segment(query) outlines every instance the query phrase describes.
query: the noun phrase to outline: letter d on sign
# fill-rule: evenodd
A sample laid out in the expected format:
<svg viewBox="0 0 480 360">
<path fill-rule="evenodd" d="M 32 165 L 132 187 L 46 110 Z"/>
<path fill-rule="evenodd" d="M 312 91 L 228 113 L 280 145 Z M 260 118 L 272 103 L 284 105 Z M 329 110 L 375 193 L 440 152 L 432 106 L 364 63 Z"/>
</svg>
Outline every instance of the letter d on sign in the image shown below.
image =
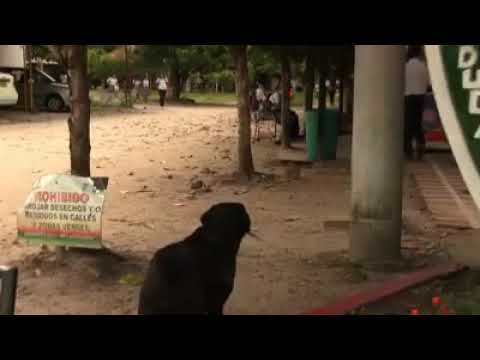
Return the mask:
<svg viewBox="0 0 480 360">
<path fill-rule="evenodd" d="M 470 45 L 465 45 L 460 47 L 459 52 L 459 60 L 458 65 L 459 69 L 466 69 L 470 68 L 475 65 L 478 59 L 478 52 L 474 46 Z"/>
<path fill-rule="evenodd" d="M 480 115 L 480 90 L 473 90 L 475 91 L 470 91 L 469 108 L 469 113 L 472 115 Z"/>
</svg>

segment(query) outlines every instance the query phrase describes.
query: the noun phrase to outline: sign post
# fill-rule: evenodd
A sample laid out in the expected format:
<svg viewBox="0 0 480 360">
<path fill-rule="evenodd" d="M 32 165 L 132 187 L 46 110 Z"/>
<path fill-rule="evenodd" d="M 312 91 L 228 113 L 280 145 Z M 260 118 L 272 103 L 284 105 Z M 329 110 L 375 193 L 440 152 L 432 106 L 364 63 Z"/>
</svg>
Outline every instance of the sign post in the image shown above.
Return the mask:
<svg viewBox="0 0 480 360">
<path fill-rule="evenodd" d="M 465 182 L 478 208 L 480 208 L 480 45 L 426 45 L 426 52 L 432 84 L 445 131 L 453 153 Z"/>
<path fill-rule="evenodd" d="M 103 248 L 102 243 L 102 218 L 103 208 L 108 179 L 104 178 L 90 178 L 62 175 L 48 175 L 37 180 L 23 207 L 18 212 L 18 237 L 29 245 L 50 245 L 54 246 L 99 249 Z"/>
</svg>

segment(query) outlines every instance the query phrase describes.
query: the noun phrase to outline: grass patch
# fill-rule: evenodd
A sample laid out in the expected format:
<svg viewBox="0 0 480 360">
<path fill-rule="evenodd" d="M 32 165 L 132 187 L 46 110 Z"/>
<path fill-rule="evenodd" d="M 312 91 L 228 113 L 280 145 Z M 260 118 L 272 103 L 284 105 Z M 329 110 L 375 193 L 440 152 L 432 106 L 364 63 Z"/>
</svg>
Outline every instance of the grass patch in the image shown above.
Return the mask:
<svg viewBox="0 0 480 360">
<path fill-rule="evenodd" d="M 208 92 L 204 93 L 198 92 L 193 92 L 191 93 L 182 93 L 182 98 L 194 100 L 196 104 L 213 105 L 228 105 L 235 106 L 237 102 L 236 93 L 216 93 Z M 96 108 L 125 106 L 125 94 L 121 91 L 115 99 L 115 97 L 110 99 L 111 94 L 110 94 L 104 90 L 91 90 L 90 95 L 92 103 L 92 107 Z M 296 108 L 304 108 L 304 93 L 296 93 L 291 102 L 291 107 Z M 148 103 L 159 103 L 159 95 L 157 91 L 151 90 L 148 100 Z M 331 104 L 327 101 L 327 108 L 334 108 L 338 106 L 338 95 L 335 104 Z M 316 107 L 318 103 L 318 99 L 314 99 L 314 106 Z M 143 99 L 136 103 L 143 104 Z"/>
<path fill-rule="evenodd" d="M 181 97 L 188 98 L 194 100 L 198 104 L 208 104 L 229 105 L 236 105 L 237 101 L 236 94 L 234 93 L 184 93 Z"/>
</svg>

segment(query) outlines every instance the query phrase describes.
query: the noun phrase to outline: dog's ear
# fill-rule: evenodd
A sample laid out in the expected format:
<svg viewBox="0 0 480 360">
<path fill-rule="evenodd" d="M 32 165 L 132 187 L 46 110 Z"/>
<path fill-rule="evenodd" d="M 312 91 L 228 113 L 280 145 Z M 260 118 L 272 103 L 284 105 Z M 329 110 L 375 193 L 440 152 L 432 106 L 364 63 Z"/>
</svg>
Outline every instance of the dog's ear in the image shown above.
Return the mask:
<svg viewBox="0 0 480 360">
<path fill-rule="evenodd" d="M 213 216 L 213 212 L 214 208 L 210 208 L 207 212 L 202 215 L 200 220 L 201 220 L 202 225 L 205 226 L 209 223 L 211 222 Z"/>
<path fill-rule="evenodd" d="M 216 229 L 216 231 L 235 232 L 242 232 L 246 233 L 250 231 L 250 219 L 243 204 L 231 203 L 222 203 L 214 206 L 201 216 L 201 222 L 204 227 L 212 229 Z"/>
</svg>

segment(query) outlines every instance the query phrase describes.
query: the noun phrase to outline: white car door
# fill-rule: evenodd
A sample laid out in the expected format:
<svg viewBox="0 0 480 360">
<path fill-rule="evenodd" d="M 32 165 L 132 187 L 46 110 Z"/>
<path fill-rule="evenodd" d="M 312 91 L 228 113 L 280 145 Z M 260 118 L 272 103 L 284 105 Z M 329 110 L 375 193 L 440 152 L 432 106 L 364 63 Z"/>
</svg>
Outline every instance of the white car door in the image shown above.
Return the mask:
<svg viewBox="0 0 480 360">
<path fill-rule="evenodd" d="M 4 73 L 0 73 L 0 106 L 15 106 L 18 102 L 18 94 L 14 82 L 14 78 L 12 75 Z"/>
</svg>

